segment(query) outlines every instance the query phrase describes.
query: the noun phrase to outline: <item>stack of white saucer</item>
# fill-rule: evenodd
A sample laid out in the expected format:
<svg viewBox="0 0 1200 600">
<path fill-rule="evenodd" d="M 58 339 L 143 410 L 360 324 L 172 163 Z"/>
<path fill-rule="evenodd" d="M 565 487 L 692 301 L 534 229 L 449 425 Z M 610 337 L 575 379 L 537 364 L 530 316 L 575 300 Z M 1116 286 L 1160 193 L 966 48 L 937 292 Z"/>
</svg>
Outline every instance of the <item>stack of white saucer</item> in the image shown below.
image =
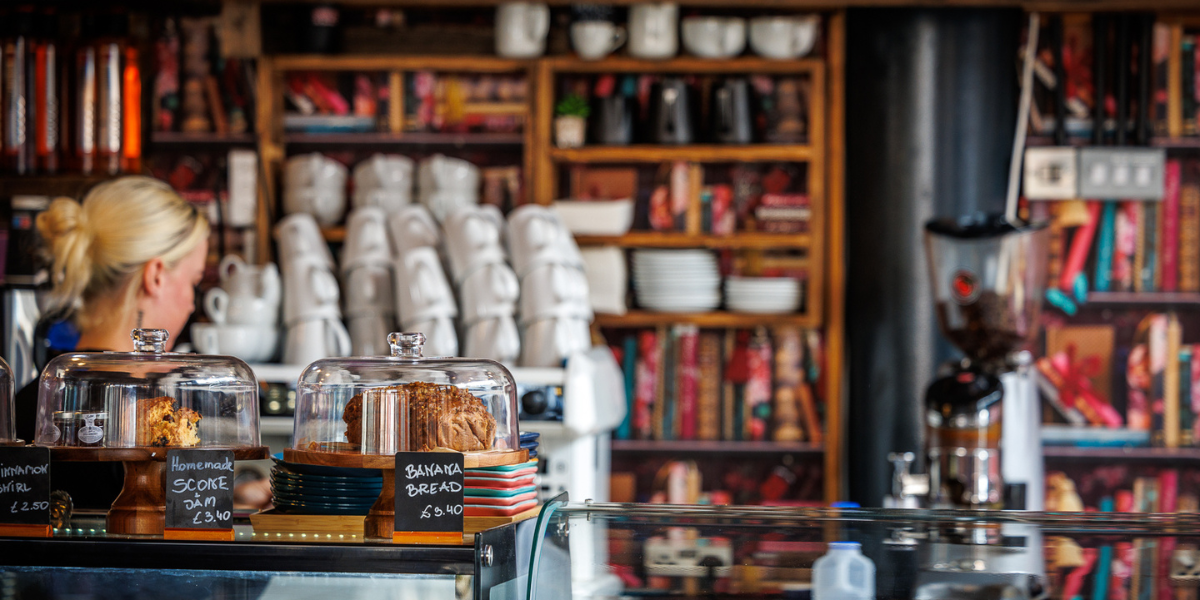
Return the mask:
<svg viewBox="0 0 1200 600">
<path fill-rule="evenodd" d="M 728 277 L 725 284 L 727 308 L 731 311 L 738 312 L 764 314 L 781 314 L 794 312 L 800 307 L 801 295 L 800 281 L 792 278 L 776 277 Z"/>
<path fill-rule="evenodd" d="M 716 309 L 721 303 L 720 285 L 721 278 L 715 256 L 708 250 L 643 250 L 634 251 L 633 258 L 634 285 L 638 301 L 643 308 L 664 312 L 692 312 Z"/>
</svg>

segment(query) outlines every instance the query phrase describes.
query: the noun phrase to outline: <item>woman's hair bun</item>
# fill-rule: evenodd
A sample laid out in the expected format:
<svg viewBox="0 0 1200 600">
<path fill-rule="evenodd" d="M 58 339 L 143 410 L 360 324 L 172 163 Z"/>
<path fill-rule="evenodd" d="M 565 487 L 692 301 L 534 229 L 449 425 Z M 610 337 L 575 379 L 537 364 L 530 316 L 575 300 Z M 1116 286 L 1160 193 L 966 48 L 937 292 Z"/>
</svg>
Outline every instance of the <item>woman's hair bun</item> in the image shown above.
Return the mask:
<svg viewBox="0 0 1200 600">
<path fill-rule="evenodd" d="M 51 280 L 54 285 L 50 298 L 51 309 L 71 309 L 76 308 L 91 280 L 92 268 L 91 246 L 94 233 L 89 229 L 85 212 L 81 204 L 73 199 L 62 197 L 53 200 L 48 208 L 37 217 L 36 226 L 49 251 L 51 264 Z"/>
</svg>

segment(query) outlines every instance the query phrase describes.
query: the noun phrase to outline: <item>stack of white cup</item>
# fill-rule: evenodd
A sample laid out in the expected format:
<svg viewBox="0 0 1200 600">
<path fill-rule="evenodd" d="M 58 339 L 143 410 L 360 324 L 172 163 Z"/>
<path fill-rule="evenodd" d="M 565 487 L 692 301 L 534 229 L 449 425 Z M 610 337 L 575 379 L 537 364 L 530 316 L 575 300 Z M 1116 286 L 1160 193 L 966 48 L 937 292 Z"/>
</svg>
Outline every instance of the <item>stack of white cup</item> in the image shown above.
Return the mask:
<svg viewBox="0 0 1200 600">
<path fill-rule="evenodd" d="M 276 227 L 284 289 L 283 316 L 287 331 L 283 361 L 288 364 L 307 364 L 328 356 L 348 356 L 352 350 L 349 336 L 341 320 L 338 282 L 333 273 L 334 265 L 332 256 L 314 218 L 308 214 L 293 214 L 281 220 Z"/>
<path fill-rule="evenodd" d="M 509 247 L 512 263 L 520 280 L 521 295 L 520 318 L 522 345 L 520 365 L 526 367 L 557 367 L 573 352 L 587 350 L 591 345 L 589 326 L 592 317 L 587 280 L 580 252 L 571 234 L 550 208 L 537 205 L 527 205 L 514 210 L 508 218 Z"/>
<path fill-rule="evenodd" d="M 492 359 L 507 364 L 514 364 L 520 353 L 520 338 L 514 317 L 520 290 L 516 275 L 507 263 L 502 240 L 505 221 L 499 210 L 493 206 L 458 207 L 444 222 L 447 252 L 454 281 L 459 293 L 461 321 L 464 333 L 464 352 L 467 356 Z"/>
<path fill-rule="evenodd" d="M 285 167 L 283 193 L 284 212 L 288 214 L 311 214 L 321 226 L 329 227 L 338 224 L 344 215 L 346 208 L 346 187 L 347 170 L 344 165 L 319 153 L 312 153 L 293 157 L 288 159 Z"/>
<path fill-rule="evenodd" d="M 366 206 L 355 209 L 347 218 L 346 237 L 342 250 L 340 267 L 343 284 L 344 314 L 351 341 L 352 354 L 356 356 L 386 355 L 389 351 L 385 338 L 381 333 L 394 329 L 394 309 L 391 255 L 388 244 L 384 210 L 376 206 Z"/>
<path fill-rule="evenodd" d="M 388 217 L 388 232 L 392 245 L 396 312 L 402 331 L 425 334 L 425 353 L 430 356 L 458 356 L 458 340 L 454 325 L 454 319 L 458 313 L 453 293 L 445 274 L 437 248 L 440 238 L 440 229 L 430 212 L 420 205 L 408 205 Z"/>
<path fill-rule="evenodd" d="M 479 168 L 467 161 L 438 154 L 422 160 L 418 168 L 418 191 L 420 203 L 427 207 L 439 223 L 443 223 L 459 207 L 478 205 L 479 201 L 480 173 Z"/>
<path fill-rule="evenodd" d="M 274 357 L 278 348 L 278 327 L 281 289 L 278 269 L 271 263 L 261 266 L 246 265 L 237 255 L 229 255 L 222 260 L 219 267 L 220 286 L 209 290 L 204 297 L 205 310 L 212 323 L 197 323 L 192 326 L 192 339 L 196 349 L 205 354 L 224 354 L 236 356 L 248 362 L 266 362 Z"/>
<path fill-rule="evenodd" d="M 382 208 L 386 213 L 390 214 L 411 203 L 413 183 L 413 161 L 405 156 L 376 154 L 355 166 L 353 173 L 354 185 L 353 204 L 356 209 L 371 206 Z"/>
</svg>

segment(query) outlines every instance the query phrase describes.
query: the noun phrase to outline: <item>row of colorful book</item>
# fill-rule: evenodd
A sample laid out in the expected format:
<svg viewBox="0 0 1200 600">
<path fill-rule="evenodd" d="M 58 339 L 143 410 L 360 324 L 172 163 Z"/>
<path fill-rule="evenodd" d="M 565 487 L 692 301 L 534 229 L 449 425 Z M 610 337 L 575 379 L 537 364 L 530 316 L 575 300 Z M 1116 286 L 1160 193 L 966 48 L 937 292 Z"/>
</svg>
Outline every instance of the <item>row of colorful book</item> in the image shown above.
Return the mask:
<svg viewBox="0 0 1200 600">
<path fill-rule="evenodd" d="M 1172 579 L 1172 564 L 1191 565 L 1198 548 L 1172 537 L 1137 538 L 1109 546 L 1084 547 L 1069 537 L 1051 537 L 1045 543 L 1054 550 L 1047 552 L 1047 575 L 1058 581 L 1051 587 L 1062 591 L 1061 598 L 1092 598 L 1106 600 L 1185 598 L 1195 597 L 1195 585 Z M 1096 473 L 1079 476 L 1081 489 L 1076 489 L 1075 482 L 1062 471 L 1047 474 L 1047 510 L 1054 512 L 1098 511 L 1103 512 L 1149 513 L 1200 512 L 1200 502 L 1192 486 L 1183 481 L 1178 470 L 1165 468 L 1155 475 L 1134 477 L 1131 487 L 1115 490 L 1103 483 L 1113 475 L 1098 468 Z M 1093 505 L 1086 502 L 1084 488 L 1098 482 L 1101 487 L 1108 487 Z"/>
<path fill-rule="evenodd" d="M 1054 326 L 1046 329 L 1046 355 L 1037 361 L 1042 397 L 1058 416 L 1054 419 L 1073 425 L 1125 430 L 1129 435 L 1122 439 L 1124 444 L 1175 447 L 1200 446 L 1200 349 L 1200 345 L 1183 343 L 1183 327 L 1177 314 L 1150 313 L 1137 322 L 1131 331 L 1122 333 L 1130 336 L 1128 345 L 1117 345 L 1117 328 L 1110 324 L 1067 326 Z M 1093 441 L 1098 443 L 1107 437 L 1099 433 Z"/>
<path fill-rule="evenodd" d="M 623 369 L 628 408 L 627 419 L 616 432 L 617 439 L 762 441 L 822 443 L 822 404 L 819 396 L 823 360 L 821 336 L 816 331 L 787 326 L 749 330 L 707 330 L 689 324 L 630 331 L 608 339 Z"/>
<path fill-rule="evenodd" d="M 1165 195 L 1162 201 L 1089 201 L 1031 202 L 1030 211 L 1035 219 L 1049 219 L 1050 225 L 1047 271 L 1047 287 L 1080 297 L 1079 290 L 1135 292 L 1200 292 L 1200 159 L 1172 159 L 1167 161 L 1165 167 Z"/>
</svg>

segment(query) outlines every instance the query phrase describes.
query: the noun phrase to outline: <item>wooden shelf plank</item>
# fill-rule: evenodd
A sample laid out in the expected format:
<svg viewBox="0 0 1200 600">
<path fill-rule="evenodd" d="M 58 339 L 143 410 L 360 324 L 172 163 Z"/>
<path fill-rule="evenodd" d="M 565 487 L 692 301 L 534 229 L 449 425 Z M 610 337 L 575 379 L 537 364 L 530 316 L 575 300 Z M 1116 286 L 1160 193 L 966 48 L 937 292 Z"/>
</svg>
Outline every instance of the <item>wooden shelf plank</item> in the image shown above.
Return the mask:
<svg viewBox="0 0 1200 600">
<path fill-rule="evenodd" d="M 327 242 L 340 243 L 345 242 L 346 230 L 344 226 L 333 226 L 335 227 L 322 228 L 321 233 Z"/>
<path fill-rule="evenodd" d="M 789 324 L 804 327 L 815 327 L 820 325 L 810 316 L 803 313 L 779 314 L 759 314 L 718 311 L 698 313 L 672 313 L 637 310 L 632 310 L 623 315 L 597 314 L 594 321 L 598 327 L 631 328 L 652 327 L 660 325 L 677 324 L 694 324 L 704 328 L 748 328 L 752 327 Z"/>
<path fill-rule="evenodd" d="M 1096 460 L 1123 460 L 1177 462 L 1200 462 L 1200 448 L 1168 448 L 1146 447 L 1086 447 L 1064 446 L 1043 446 L 1043 455 L 1045 459 Z"/>
<path fill-rule="evenodd" d="M 525 138 L 523 133 L 469 133 L 465 134 L 416 132 L 397 135 L 383 132 L 343 133 L 307 133 L 294 132 L 283 134 L 284 143 L 296 145 L 423 145 L 461 147 L 474 146 L 519 146 L 524 144 Z"/>
<path fill-rule="evenodd" d="M 1153 136 L 1150 142 L 1151 146 L 1169 149 L 1195 149 L 1200 148 L 1200 137 L 1173 137 Z M 1053 137 L 1044 135 L 1031 135 L 1026 138 L 1026 147 L 1033 147 L 1056 146 Z M 1070 136 L 1067 141 L 1067 146 L 1078 147 L 1090 147 L 1094 145 L 1089 137 Z"/>
<path fill-rule="evenodd" d="M 150 143 L 162 145 L 197 145 L 228 146 L 248 146 L 256 144 L 259 139 L 253 133 L 231 134 L 177 132 L 171 131 L 155 131 L 150 134 Z"/>
<path fill-rule="evenodd" d="M 728 248 L 781 249 L 806 248 L 811 245 L 811 236 L 807 234 L 784 234 L 753 232 L 739 232 L 731 236 L 709 235 L 695 235 L 683 233 L 647 231 L 636 231 L 617 236 L 575 235 L 576 242 L 581 246 L 599 246 L 604 245 L 626 247 L 667 248 Z"/>
<path fill-rule="evenodd" d="M 527 69 L 532 63 L 530 61 L 507 59 L 493 56 L 438 56 L 386 55 L 313 55 L 283 55 L 274 58 L 275 68 L 281 71 L 301 70 L 310 71 L 339 71 L 362 70 L 368 71 L 413 70 L 453 71 L 480 73 L 514 72 Z"/>
<path fill-rule="evenodd" d="M 560 148 L 551 148 L 547 151 L 552 159 L 559 162 L 605 162 L 612 163 L 672 161 L 676 160 L 700 162 L 736 162 L 781 161 L 808 162 L 813 156 L 813 148 L 807 144 L 754 144 L 750 145 L 684 145 L 676 146 L 654 145 L 598 146 L 566 149 Z"/>
<path fill-rule="evenodd" d="M 742 441 L 672 440 L 668 441 L 648 440 L 612 440 L 611 449 L 614 454 L 625 453 L 720 454 L 807 454 L 818 455 L 824 453 L 824 445 L 800 442 Z"/>
<path fill-rule="evenodd" d="M 1160 306 L 1172 306 L 1191 305 L 1195 308 L 1200 309 L 1200 293 L 1189 292 L 1088 292 L 1087 303 L 1082 306 L 1093 305 Z"/>
<path fill-rule="evenodd" d="M 787 73 L 818 72 L 824 68 L 822 59 L 806 58 L 791 60 L 776 60 L 753 57 L 743 57 L 727 59 L 708 59 L 684 56 L 666 60 L 646 60 L 620 56 L 611 56 L 601 60 L 588 61 L 571 56 L 545 59 L 555 71 L 573 73 L 611 73 L 616 72 L 655 73 Z"/>
</svg>

